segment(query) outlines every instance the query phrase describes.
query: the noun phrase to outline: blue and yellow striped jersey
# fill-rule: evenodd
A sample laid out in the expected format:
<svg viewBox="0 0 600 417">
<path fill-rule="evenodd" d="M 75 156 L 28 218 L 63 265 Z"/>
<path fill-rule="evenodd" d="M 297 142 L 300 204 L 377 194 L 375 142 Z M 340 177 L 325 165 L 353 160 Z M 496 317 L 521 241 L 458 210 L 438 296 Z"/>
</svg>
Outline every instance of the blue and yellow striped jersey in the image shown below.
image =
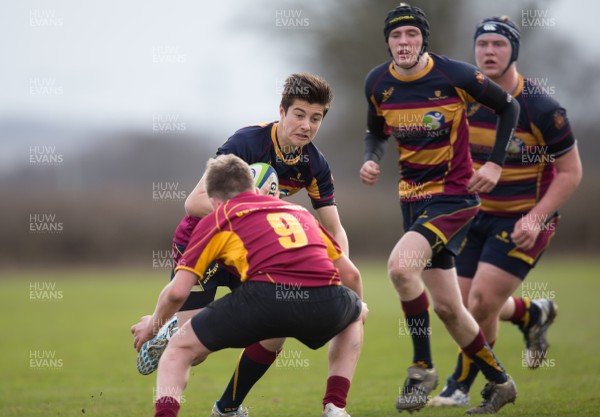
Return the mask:
<svg viewBox="0 0 600 417">
<path fill-rule="evenodd" d="M 282 197 L 294 194 L 303 188 L 307 190 L 308 195 L 314 208 L 335 204 L 333 178 L 327 160 L 313 143 L 304 146 L 291 155 L 283 153 L 277 141 L 277 122 L 246 126 L 239 130 L 232 136 L 218 149 L 217 154 L 234 154 L 250 164 L 260 162 L 269 164 L 276 170 L 279 180 L 280 193 Z"/>
<path fill-rule="evenodd" d="M 533 208 L 545 193 L 556 174 L 554 166 L 555 159 L 572 149 L 575 143 L 565 110 L 558 102 L 548 95 L 544 88 L 519 75 L 519 84 L 513 95 L 518 100 L 521 109 L 515 134 L 509 143 L 506 160 L 499 183 L 490 193 L 480 193 L 483 211 L 496 215 L 517 215 L 526 213 Z M 496 123 L 496 115 L 487 108 L 476 103 L 470 103 L 468 110 L 471 154 L 476 168 L 486 161 L 492 148 Z"/>
<path fill-rule="evenodd" d="M 378 121 L 368 126 L 371 134 L 387 139 L 390 135 L 397 139 L 400 170 L 399 193 L 401 201 L 412 201 L 421 200 L 437 194 L 452 195 L 468 195 L 466 188 L 473 171 L 473 166 L 469 151 L 468 123 L 466 116 L 467 103 L 485 96 L 490 82 L 477 68 L 469 64 L 430 53 L 426 68 L 413 76 L 402 76 L 395 71 L 392 61 L 385 62 L 372 70 L 366 77 L 365 92 L 369 105 L 369 120 Z"/>
<path fill-rule="evenodd" d="M 249 164 L 263 162 L 273 166 L 277 173 L 279 182 L 280 195 L 284 197 L 292 195 L 305 187 L 314 209 L 335 204 L 333 178 L 327 161 L 315 145 L 311 143 L 304 146 L 292 155 L 285 154 L 281 151 L 277 139 L 277 128 L 278 122 L 273 122 L 244 127 L 235 132 L 217 151 L 217 155 L 226 154 L 234 154 Z M 186 214 L 175 231 L 174 242 L 180 245 L 187 246 L 191 234 L 200 219 Z"/>
</svg>

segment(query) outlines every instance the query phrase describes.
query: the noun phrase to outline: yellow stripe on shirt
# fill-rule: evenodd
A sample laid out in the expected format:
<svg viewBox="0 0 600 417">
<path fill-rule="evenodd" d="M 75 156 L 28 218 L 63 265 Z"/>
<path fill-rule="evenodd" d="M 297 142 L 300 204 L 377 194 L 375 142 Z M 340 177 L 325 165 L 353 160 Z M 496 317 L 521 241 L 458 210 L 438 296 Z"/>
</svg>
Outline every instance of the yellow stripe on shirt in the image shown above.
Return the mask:
<svg viewBox="0 0 600 417">
<path fill-rule="evenodd" d="M 438 165 L 448 161 L 450 156 L 451 150 L 451 146 L 446 146 L 434 149 L 422 149 L 414 150 L 399 146 L 400 154 L 400 162 L 407 162 L 424 165 Z"/>
</svg>

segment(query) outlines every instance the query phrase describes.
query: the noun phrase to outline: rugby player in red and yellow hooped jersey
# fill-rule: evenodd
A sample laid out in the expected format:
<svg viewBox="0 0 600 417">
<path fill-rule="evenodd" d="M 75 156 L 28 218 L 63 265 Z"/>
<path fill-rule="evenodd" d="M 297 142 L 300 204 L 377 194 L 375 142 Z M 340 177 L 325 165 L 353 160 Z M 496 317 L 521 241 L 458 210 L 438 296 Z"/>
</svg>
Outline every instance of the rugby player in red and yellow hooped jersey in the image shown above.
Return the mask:
<svg viewBox="0 0 600 417">
<path fill-rule="evenodd" d="M 367 134 L 365 141 L 365 161 L 360 171 L 361 180 L 368 185 L 375 184 L 380 173 L 379 163 L 389 137 L 393 135 L 398 144 L 400 171 L 399 190 L 405 233 L 394 248 L 388 262 L 388 274 L 399 295 L 413 344 L 413 362 L 396 405 L 399 411 L 413 411 L 425 406 L 429 394 L 438 383 L 431 355 L 428 304 L 425 283 L 434 301 L 435 310 L 453 338 L 466 354 L 478 364 L 490 384 L 482 405 L 474 411 L 497 409 L 516 398 L 516 386 L 495 357 L 478 324 L 462 303 L 453 260 L 480 205 L 476 192 L 490 192 L 498 181 L 504 160 L 506 146 L 515 128 L 519 107 L 509 94 L 486 77 L 472 65 L 427 53 L 429 25 L 423 10 L 403 3 L 387 15 L 384 27 L 385 39 L 392 59 L 374 68 L 366 77 L 365 92 L 368 103 Z M 467 103 L 472 99 L 494 110 L 498 117 L 495 142 L 487 162 L 474 172 L 469 151 L 468 125 L 466 115 Z"/>
<path fill-rule="evenodd" d="M 353 327 L 360 331 L 364 313 L 360 297 L 353 291 L 339 283 L 360 279 L 360 274 L 335 241 L 305 208 L 268 196 L 257 195 L 248 165 L 235 155 L 223 155 L 208 161 L 205 179 L 207 195 L 215 210 L 200 221 L 193 232 L 188 246 L 176 270 L 176 276 L 161 292 L 153 315 L 144 317 L 130 329 L 134 335 L 134 346 L 139 350 L 155 331 L 181 307 L 195 284 L 214 260 L 219 260 L 236 271 L 244 283 L 231 293 L 212 303 L 184 324 L 171 339 L 159 364 L 156 394 L 155 417 L 177 417 L 191 367 L 204 361 L 210 353 L 226 348 L 240 348 L 254 345 L 266 339 L 293 337 L 312 349 L 317 349 L 346 329 Z M 224 412 L 215 405 L 211 416 L 248 416 L 248 409 L 241 407 L 231 412 Z"/>
<path fill-rule="evenodd" d="M 512 94 L 520 104 L 520 115 L 515 135 L 510 139 L 504 168 L 497 186 L 488 193 L 481 193 L 481 210 L 474 219 L 461 252 L 456 260 L 460 286 L 463 300 L 479 323 L 488 341 L 495 342 L 498 332 L 498 318 L 509 320 L 518 325 L 525 337 L 527 366 L 537 369 L 547 358 L 548 343 L 546 333 L 556 314 L 556 306 L 548 294 L 537 294 L 537 299 L 511 297 L 534 266 L 555 233 L 558 220 L 558 209 L 573 193 L 582 178 L 582 168 L 576 144 L 564 109 L 551 96 L 554 91 L 518 74 L 516 66 L 520 44 L 520 29 L 507 17 L 490 17 L 478 24 L 474 35 L 476 63 L 482 72 Z M 471 152 L 476 169 L 486 161 L 493 145 L 493 136 L 497 118 L 493 111 L 474 103 L 468 110 Z M 459 354 L 456 368 L 441 393 L 431 401 L 435 405 L 445 406 L 466 405 L 469 400 L 469 391 L 479 370 L 466 355 Z"/>
</svg>

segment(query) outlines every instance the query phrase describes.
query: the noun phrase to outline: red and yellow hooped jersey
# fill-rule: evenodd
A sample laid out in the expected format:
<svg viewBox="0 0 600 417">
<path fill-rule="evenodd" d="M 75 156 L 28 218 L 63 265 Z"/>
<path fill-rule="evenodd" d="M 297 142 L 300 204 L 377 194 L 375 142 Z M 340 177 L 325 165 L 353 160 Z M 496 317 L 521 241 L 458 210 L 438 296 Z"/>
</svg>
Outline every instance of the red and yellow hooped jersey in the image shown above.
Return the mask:
<svg viewBox="0 0 600 417">
<path fill-rule="evenodd" d="M 228 201 L 200 221 L 192 233 L 189 244 L 175 270 L 188 270 L 201 277 L 210 263 L 215 260 L 236 271 L 243 281 L 249 280 L 307 287 L 316 287 L 332 285 L 340 285 L 339 273 L 333 262 L 343 255 L 341 248 L 331 236 L 314 218 L 305 208 L 273 197 L 258 195 L 247 191 Z"/>
</svg>

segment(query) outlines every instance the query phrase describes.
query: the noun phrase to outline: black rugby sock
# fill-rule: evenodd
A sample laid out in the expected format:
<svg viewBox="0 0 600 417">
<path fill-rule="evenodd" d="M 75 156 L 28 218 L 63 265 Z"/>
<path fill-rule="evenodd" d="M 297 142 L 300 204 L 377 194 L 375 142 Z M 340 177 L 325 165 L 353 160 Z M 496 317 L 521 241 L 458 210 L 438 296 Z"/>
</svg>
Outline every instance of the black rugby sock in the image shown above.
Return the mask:
<svg viewBox="0 0 600 417">
<path fill-rule="evenodd" d="M 264 375 L 276 358 L 278 353 L 267 350 L 260 343 L 256 343 L 245 348 L 241 355 L 236 368 L 227 387 L 217 405 L 221 412 L 228 412 L 237 410 L 255 383 Z"/>
</svg>

